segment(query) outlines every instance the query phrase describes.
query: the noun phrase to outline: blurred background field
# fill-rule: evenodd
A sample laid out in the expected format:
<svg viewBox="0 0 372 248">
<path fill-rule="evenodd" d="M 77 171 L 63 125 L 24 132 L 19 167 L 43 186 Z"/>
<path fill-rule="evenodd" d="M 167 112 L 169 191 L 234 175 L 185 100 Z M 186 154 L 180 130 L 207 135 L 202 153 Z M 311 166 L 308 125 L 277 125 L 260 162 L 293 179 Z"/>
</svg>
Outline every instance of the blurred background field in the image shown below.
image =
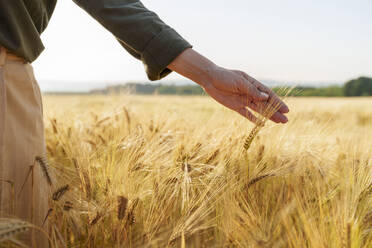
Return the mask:
<svg viewBox="0 0 372 248">
<path fill-rule="evenodd" d="M 248 151 L 243 149 L 244 142 L 254 125 L 237 114 L 222 107 L 209 98 L 201 96 L 147 96 L 131 95 L 95 96 L 44 96 L 47 151 L 53 177 L 53 187 L 50 192 L 51 208 L 47 218 L 53 231 L 51 237 L 54 247 L 314 247 L 372 247 L 372 107 L 372 98 L 290 98 L 286 100 L 290 108 L 289 123 L 285 125 L 278 125 L 268 122 L 255 138 Z"/>
</svg>

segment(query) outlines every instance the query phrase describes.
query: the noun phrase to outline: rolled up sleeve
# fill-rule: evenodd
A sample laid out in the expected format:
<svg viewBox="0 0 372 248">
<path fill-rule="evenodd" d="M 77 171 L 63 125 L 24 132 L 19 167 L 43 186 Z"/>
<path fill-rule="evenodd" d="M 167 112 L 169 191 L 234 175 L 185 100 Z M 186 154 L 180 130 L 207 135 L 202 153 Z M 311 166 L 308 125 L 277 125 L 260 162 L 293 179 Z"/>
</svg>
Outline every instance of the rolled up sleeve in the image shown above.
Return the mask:
<svg viewBox="0 0 372 248">
<path fill-rule="evenodd" d="M 192 46 L 173 29 L 164 23 L 154 12 L 150 11 L 138 0 L 75 0 L 73 1 L 86 11 L 115 36 L 124 48 L 132 55 L 143 62 L 147 75 L 150 80 L 158 80 L 168 75 L 171 71 L 167 67 L 176 57 L 186 49 Z"/>
</svg>

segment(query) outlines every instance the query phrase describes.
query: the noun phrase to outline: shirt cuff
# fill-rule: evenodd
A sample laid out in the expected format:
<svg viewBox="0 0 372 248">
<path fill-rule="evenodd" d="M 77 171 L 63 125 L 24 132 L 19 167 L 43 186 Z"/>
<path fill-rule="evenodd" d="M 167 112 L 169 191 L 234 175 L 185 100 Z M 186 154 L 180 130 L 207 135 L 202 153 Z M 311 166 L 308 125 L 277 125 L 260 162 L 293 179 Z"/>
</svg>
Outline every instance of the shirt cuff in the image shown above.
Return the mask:
<svg viewBox="0 0 372 248">
<path fill-rule="evenodd" d="M 148 77 L 150 81 L 158 80 L 166 76 L 172 72 L 172 71 L 166 67 L 180 54 L 185 50 L 192 47 L 189 43 L 185 40 L 173 29 L 169 27 L 163 30 L 150 41 L 143 52 L 141 59 L 144 64 L 146 71 Z"/>
</svg>

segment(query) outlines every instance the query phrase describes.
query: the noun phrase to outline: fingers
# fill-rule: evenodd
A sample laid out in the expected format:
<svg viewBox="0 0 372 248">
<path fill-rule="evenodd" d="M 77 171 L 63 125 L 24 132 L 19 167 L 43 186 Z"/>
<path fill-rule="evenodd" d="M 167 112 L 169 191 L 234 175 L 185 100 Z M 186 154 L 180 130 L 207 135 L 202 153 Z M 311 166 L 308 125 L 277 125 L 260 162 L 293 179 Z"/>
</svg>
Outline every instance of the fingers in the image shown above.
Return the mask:
<svg viewBox="0 0 372 248">
<path fill-rule="evenodd" d="M 265 110 L 269 107 L 268 104 L 269 103 L 258 102 L 260 103 L 250 102 L 247 105 L 248 107 L 252 109 L 256 112 L 262 114 L 264 114 Z M 267 116 L 270 120 L 276 123 L 286 123 L 288 122 L 288 118 L 282 113 L 278 111 L 269 116 Z"/>
<path fill-rule="evenodd" d="M 261 121 L 245 107 L 242 107 L 238 109 L 237 112 L 252 122 L 256 124 L 260 124 Z M 270 120 L 276 123 L 283 123 L 283 124 L 288 122 L 288 118 L 286 116 L 279 112 L 276 112 L 269 118 Z M 252 109 L 254 110 L 253 107 Z"/>
<path fill-rule="evenodd" d="M 268 107 L 272 105 L 272 100 L 269 93 L 272 91 L 264 92 L 268 95 L 261 96 L 259 91 L 257 87 L 253 84 L 248 82 L 243 78 L 240 80 L 234 80 L 237 81 L 241 81 L 241 83 L 234 83 L 233 88 L 231 88 L 231 83 L 228 87 L 220 89 L 211 84 L 204 87 L 205 91 L 213 98 L 218 102 L 228 108 L 235 111 L 252 122 L 256 124 L 261 125 L 262 121 L 253 114 L 246 108 L 248 107 L 260 114 L 264 114 Z M 281 112 L 277 112 L 270 116 L 266 116 L 271 120 L 277 123 L 285 123 L 289 120 Z"/>
<path fill-rule="evenodd" d="M 262 115 L 265 115 L 267 118 L 276 123 L 284 123 L 288 122 L 288 118 L 282 113 L 278 111 L 274 113 L 270 113 L 271 116 L 268 116 L 269 114 L 268 108 L 272 108 L 271 103 L 267 102 L 259 101 L 256 102 L 251 100 L 246 96 L 240 96 L 239 99 L 239 106 L 243 105 L 248 107 L 255 111 L 256 112 Z"/>
<path fill-rule="evenodd" d="M 258 118 L 251 113 L 244 105 L 243 107 L 241 107 L 237 109 L 234 110 L 243 116 L 252 122 L 256 124 L 260 123 L 259 122 Z"/>
<path fill-rule="evenodd" d="M 279 112 L 284 114 L 289 112 L 289 109 L 287 105 L 271 90 L 266 86 L 261 83 L 257 80 L 251 77 L 247 74 L 243 72 L 241 72 L 241 75 L 250 82 L 260 91 L 265 93 L 269 95 L 269 99 L 270 98 L 275 102 L 275 106 L 277 103 L 279 107 L 280 106 L 278 109 Z"/>
<path fill-rule="evenodd" d="M 263 92 L 259 90 L 258 89 L 254 84 L 245 81 L 244 79 L 235 81 L 235 88 L 234 86 L 236 93 L 237 93 L 241 95 L 247 95 L 251 97 L 253 99 L 257 101 L 264 101 L 268 100 L 269 96 L 266 92 Z"/>
<path fill-rule="evenodd" d="M 259 90 L 264 92 L 268 94 L 269 94 L 269 98 L 271 98 L 276 107 L 277 105 L 278 107 L 278 111 L 282 113 L 288 113 L 289 111 L 289 109 L 287 105 L 271 90 L 267 87 L 256 80 L 254 84 L 259 88 Z"/>
<path fill-rule="evenodd" d="M 242 98 L 238 97 L 236 97 L 235 93 L 232 94 L 217 90 L 216 88 L 211 85 L 209 87 L 205 87 L 206 92 L 218 102 L 228 108 L 240 114 L 249 120 L 254 123 L 258 122 L 257 116 L 256 118 L 247 108 L 246 110 L 247 103 L 242 102 Z"/>
<path fill-rule="evenodd" d="M 288 122 L 288 118 L 283 114 L 278 111 L 274 113 L 269 119 L 274 122 L 277 123 L 283 123 L 283 124 Z"/>
</svg>

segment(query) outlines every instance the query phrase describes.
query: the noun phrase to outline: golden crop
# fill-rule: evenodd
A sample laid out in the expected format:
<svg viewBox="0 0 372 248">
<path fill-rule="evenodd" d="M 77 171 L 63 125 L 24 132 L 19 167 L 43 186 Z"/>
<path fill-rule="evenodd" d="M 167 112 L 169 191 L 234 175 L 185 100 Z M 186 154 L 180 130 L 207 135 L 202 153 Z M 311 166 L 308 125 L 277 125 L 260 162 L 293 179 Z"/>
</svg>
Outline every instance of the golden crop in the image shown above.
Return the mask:
<svg viewBox="0 0 372 248">
<path fill-rule="evenodd" d="M 351 99 L 324 98 L 290 98 L 286 100 L 291 110 L 288 125 L 279 125 L 267 122 L 254 138 L 248 150 L 244 150 L 244 142 L 255 125 L 205 97 L 132 96 L 45 96 L 45 114 L 47 149 L 53 188 L 50 193 L 51 209 L 47 217 L 51 230 L 52 247 L 294 247 L 336 247 L 372 247 L 372 98 Z"/>
</svg>

